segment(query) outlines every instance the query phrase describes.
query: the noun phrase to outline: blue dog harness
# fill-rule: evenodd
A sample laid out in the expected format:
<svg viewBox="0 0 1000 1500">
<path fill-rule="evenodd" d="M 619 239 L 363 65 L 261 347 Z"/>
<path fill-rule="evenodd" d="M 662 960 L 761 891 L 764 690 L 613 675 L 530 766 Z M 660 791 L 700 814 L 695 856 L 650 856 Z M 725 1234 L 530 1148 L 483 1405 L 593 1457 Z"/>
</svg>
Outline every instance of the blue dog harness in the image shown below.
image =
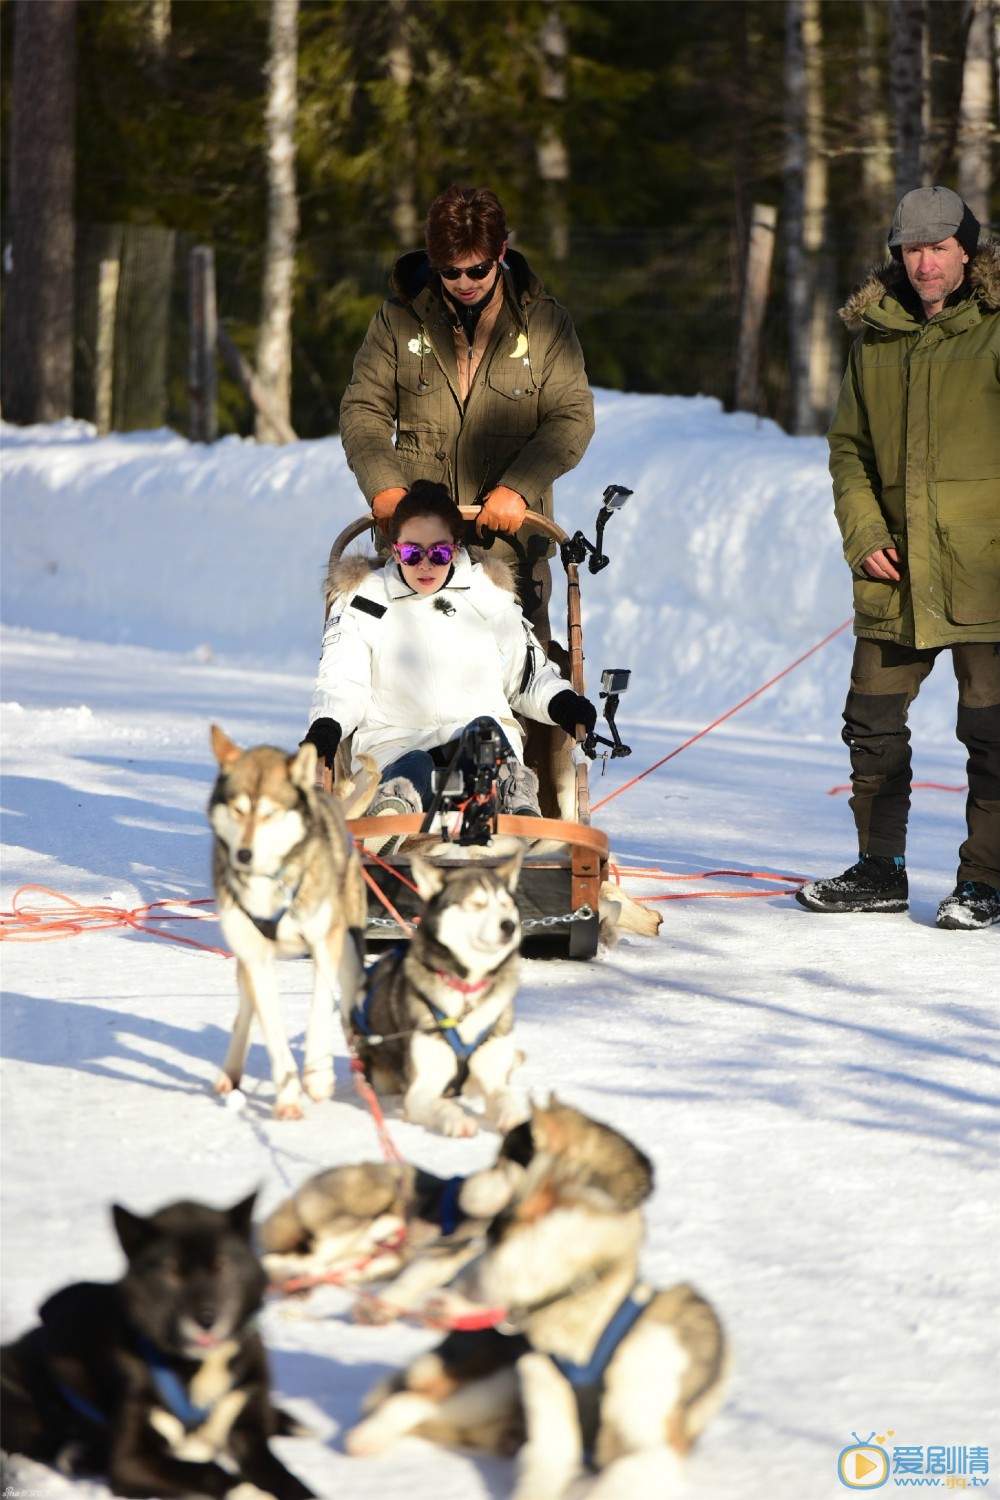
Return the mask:
<svg viewBox="0 0 1000 1500">
<path fill-rule="evenodd" d="M 606 1370 L 619 1346 L 649 1304 L 650 1296 L 648 1288 L 643 1288 L 643 1295 L 637 1295 L 638 1287 L 634 1289 L 617 1309 L 598 1340 L 588 1363 L 582 1364 L 556 1356 L 550 1356 L 558 1370 L 571 1385 L 577 1404 L 583 1447 L 584 1462 L 588 1468 L 594 1468 L 594 1453 L 600 1422 L 600 1405 Z"/>
<path fill-rule="evenodd" d="M 454 1053 L 459 1066 L 456 1078 L 449 1087 L 448 1095 L 460 1093 L 469 1075 L 469 1061 L 477 1050 L 490 1036 L 493 1027 L 487 1026 L 471 1042 L 464 1041 L 457 1029 L 459 1023 L 418 991 L 418 996 L 430 1011 L 435 1021 L 435 1029 L 448 1043 Z M 375 1046 L 389 1039 L 375 1032 L 371 1026 L 369 1010 L 374 988 L 374 974 L 381 964 L 394 962 L 406 953 L 409 944 L 397 943 L 388 953 L 367 968 L 365 975 L 365 991 L 362 1000 L 352 1008 L 351 1024 Z"/>
<path fill-rule="evenodd" d="M 198 1406 L 193 1403 L 182 1380 L 166 1361 L 161 1351 L 148 1339 L 141 1337 L 138 1343 L 138 1352 L 146 1364 L 161 1402 L 182 1424 L 187 1431 L 201 1426 L 210 1415 L 212 1408 Z M 56 1384 L 62 1398 L 73 1411 L 94 1426 L 106 1428 L 111 1424 L 106 1413 L 82 1396 L 65 1382 L 57 1378 Z"/>
</svg>

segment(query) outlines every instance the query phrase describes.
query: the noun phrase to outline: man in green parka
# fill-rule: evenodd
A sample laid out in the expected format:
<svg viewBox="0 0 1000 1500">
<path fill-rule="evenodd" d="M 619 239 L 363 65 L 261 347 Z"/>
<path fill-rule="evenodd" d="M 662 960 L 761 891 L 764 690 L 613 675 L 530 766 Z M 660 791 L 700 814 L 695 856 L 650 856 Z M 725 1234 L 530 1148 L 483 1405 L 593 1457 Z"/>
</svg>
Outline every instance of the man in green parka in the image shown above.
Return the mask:
<svg viewBox="0 0 1000 1500">
<path fill-rule="evenodd" d="M 968 205 L 946 187 L 911 190 L 897 205 L 888 241 L 893 260 L 873 271 L 840 312 L 855 338 L 829 437 L 836 514 L 854 584 L 856 644 L 843 735 L 851 753 L 852 805 L 859 841 L 859 861 L 840 876 L 806 884 L 796 896 L 803 906 L 822 912 L 903 911 L 908 901 L 905 848 L 911 774 L 907 710 L 941 651 L 949 650 L 958 684 L 957 735 L 968 753 L 967 837 L 960 850 L 956 889 L 938 907 L 937 926 L 966 929 L 1000 923 L 1000 242 L 984 237 Z"/>
<path fill-rule="evenodd" d="M 377 521 L 383 522 L 417 478 L 442 482 L 460 505 L 481 507 L 476 525 L 515 539 L 522 604 L 539 637 L 548 641 L 549 545 L 540 536 L 517 535 L 528 508 L 552 517 L 552 482 L 580 461 L 594 432 L 593 403 L 581 349 L 568 313 L 548 295 L 522 255 L 510 249 L 503 207 L 491 190 L 451 187 L 433 201 L 426 222 L 426 249 L 402 255 L 391 274 L 391 295 L 372 319 L 341 405 L 341 436 L 347 460 Z"/>
</svg>

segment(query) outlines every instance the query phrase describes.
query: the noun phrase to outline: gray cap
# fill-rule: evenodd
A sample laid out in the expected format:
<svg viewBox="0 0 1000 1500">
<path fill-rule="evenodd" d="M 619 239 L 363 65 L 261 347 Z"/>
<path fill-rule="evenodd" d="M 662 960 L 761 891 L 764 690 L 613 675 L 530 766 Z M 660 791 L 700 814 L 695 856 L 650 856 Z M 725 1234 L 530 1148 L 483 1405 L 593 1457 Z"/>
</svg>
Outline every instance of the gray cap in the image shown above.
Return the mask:
<svg viewBox="0 0 1000 1500">
<path fill-rule="evenodd" d="M 901 199 L 894 214 L 888 242 L 890 248 L 916 243 L 936 244 L 952 236 L 956 237 L 969 254 L 974 253 L 978 242 L 979 224 L 961 198 L 947 187 L 934 186 L 912 190 Z"/>
</svg>

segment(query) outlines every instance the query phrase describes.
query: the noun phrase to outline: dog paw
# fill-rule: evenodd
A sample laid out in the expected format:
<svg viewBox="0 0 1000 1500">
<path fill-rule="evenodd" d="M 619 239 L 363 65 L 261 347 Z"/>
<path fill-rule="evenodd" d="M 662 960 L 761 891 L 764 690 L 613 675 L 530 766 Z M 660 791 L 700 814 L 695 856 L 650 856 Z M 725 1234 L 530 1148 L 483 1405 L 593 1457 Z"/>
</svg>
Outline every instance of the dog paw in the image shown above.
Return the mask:
<svg viewBox="0 0 1000 1500">
<path fill-rule="evenodd" d="M 449 1107 L 439 1109 L 435 1118 L 435 1128 L 443 1135 L 454 1138 L 469 1138 L 478 1134 L 479 1126 L 475 1117 L 467 1113 L 456 1104 Z"/>
<path fill-rule="evenodd" d="M 304 1113 L 301 1101 L 299 1098 L 284 1100 L 279 1099 L 275 1104 L 274 1117 L 281 1120 L 300 1120 L 304 1118 Z"/>
<path fill-rule="evenodd" d="M 513 1093 L 502 1095 L 489 1112 L 500 1134 L 504 1134 L 524 1123 L 531 1115 L 524 1100 Z"/>
<path fill-rule="evenodd" d="M 345 1452 L 352 1456 L 365 1457 L 374 1456 L 386 1450 L 391 1444 L 392 1434 L 386 1432 L 375 1420 L 368 1420 L 347 1431 L 343 1440 Z"/>
<path fill-rule="evenodd" d="M 213 1088 L 214 1092 L 219 1095 L 226 1095 L 231 1093 L 238 1085 L 239 1080 L 235 1080 L 229 1076 L 226 1072 L 220 1071 L 217 1075 L 214 1081 Z"/>
<path fill-rule="evenodd" d="M 303 1084 L 305 1091 L 310 1099 L 315 1102 L 320 1103 L 332 1098 L 334 1094 L 334 1072 L 331 1066 L 316 1069 L 305 1073 L 303 1077 Z"/>
</svg>

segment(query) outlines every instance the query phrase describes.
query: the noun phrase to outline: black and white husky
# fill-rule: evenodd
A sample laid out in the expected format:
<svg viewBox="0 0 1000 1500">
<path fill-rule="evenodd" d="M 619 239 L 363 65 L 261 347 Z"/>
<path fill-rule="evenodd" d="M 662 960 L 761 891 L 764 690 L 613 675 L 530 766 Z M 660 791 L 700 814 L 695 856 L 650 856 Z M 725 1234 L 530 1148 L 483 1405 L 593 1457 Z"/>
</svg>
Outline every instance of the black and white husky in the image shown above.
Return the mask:
<svg viewBox="0 0 1000 1500">
<path fill-rule="evenodd" d="M 482 1096 L 488 1120 L 503 1133 L 524 1120 L 527 1110 L 509 1083 L 519 1058 L 513 1041 L 514 1001 L 519 979 L 520 916 L 514 898 L 522 859 L 520 851 L 502 865 L 483 869 L 472 863 L 448 871 L 413 856 L 410 870 L 425 905 L 410 943 L 386 954 L 369 972 L 364 997 L 358 1004 L 344 1006 L 344 1026 L 372 1085 L 379 1094 L 402 1094 L 405 1118 L 448 1136 L 472 1136 L 478 1129 L 477 1119 L 458 1103 L 459 1096 Z"/>
</svg>

